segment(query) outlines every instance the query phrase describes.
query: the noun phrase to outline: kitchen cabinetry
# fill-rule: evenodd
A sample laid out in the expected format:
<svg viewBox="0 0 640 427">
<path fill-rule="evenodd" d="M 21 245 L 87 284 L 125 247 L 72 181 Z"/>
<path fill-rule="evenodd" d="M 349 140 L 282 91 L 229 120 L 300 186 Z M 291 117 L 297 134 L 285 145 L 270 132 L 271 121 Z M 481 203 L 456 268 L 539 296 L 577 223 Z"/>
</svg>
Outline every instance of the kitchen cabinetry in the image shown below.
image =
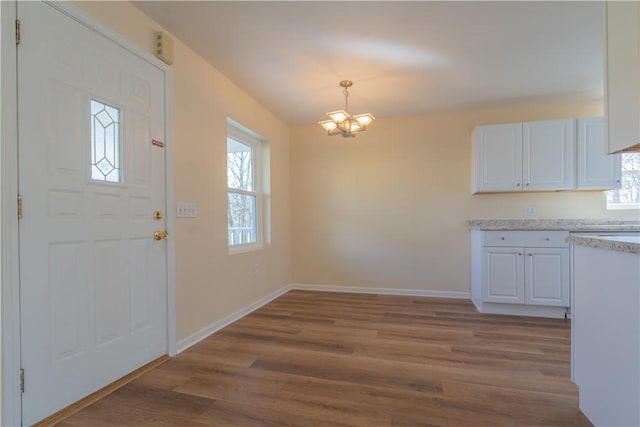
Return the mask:
<svg viewBox="0 0 640 427">
<path fill-rule="evenodd" d="M 572 119 L 479 126 L 474 129 L 473 138 L 474 149 L 473 156 L 472 193 L 487 192 L 549 191 L 566 190 L 604 190 L 620 188 L 621 176 L 621 154 L 608 155 L 605 139 L 605 124 L 603 116 L 590 118 Z"/>
<path fill-rule="evenodd" d="M 569 232 L 563 231 L 485 231 L 477 233 L 472 253 L 472 258 L 476 258 L 479 250 L 482 254 L 479 262 L 472 266 L 472 294 L 474 302 L 482 312 L 564 317 L 565 307 L 569 307 L 570 301 L 569 249 L 566 240 Z"/>
<path fill-rule="evenodd" d="M 609 154 L 632 149 L 636 151 L 640 150 L 640 42 L 639 17 L 640 9 L 637 1 L 605 1 L 605 24 L 605 102 L 606 136 Z"/>
<path fill-rule="evenodd" d="M 621 154 L 608 154 L 605 140 L 604 117 L 578 118 L 577 157 L 577 189 L 602 190 L 620 188 L 621 184 Z"/>
<path fill-rule="evenodd" d="M 640 426 L 640 254 L 576 245 L 573 249 L 574 303 L 574 313 L 572 328 L 572 360 L 573 380 L 579 388 L 579 407 L 595 426 Z"/>
<path fill-rule="evenodd" d="M 558 190 L 574 188 L 575 164 L 575 119 L 570 119 L 561 120 L 530 122 L 523 123 L 523 189 L 528 190 Z"/>
<path fill-rule="evenodd" d="M 473 192 L 531 191 L 571 189 L 575 187 L 575 119 L 557 120 L 499 125 L 481 126 L 474 129 L 474 151 Z"/>
<path fill-rule="evenodd" d="M 520 191 L 522 187 L 522 123 L 506 124 L 480 126 L 474 129 L 474 152 L 475 156 L 474 167 L 474 192 L 484 191 L 488 192 L 509 191 Z"/>
</svg>

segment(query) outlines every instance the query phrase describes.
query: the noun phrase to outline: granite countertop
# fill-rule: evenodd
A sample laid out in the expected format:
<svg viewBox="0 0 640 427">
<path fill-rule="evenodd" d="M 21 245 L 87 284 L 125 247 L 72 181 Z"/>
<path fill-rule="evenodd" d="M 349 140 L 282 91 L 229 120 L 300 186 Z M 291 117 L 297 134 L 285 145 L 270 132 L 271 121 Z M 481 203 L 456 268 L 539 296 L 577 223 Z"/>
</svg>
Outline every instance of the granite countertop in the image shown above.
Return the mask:
<svg viewBox="0 0 640 427">
<path fill-rule="evenodd" d="M 486 220 L 470 220 L 468 224 L 471 230 L 501 231 L 514 230 L 542 230 L 575 231 L 640 231 L 640 220 L 609 220 L 587 219 L 533 219 L 503 220 L 488 219 Z"/>
<path fill-rule="evenodd" d="M 640 254 L 640 233 L 629 233 L 631 234 L 611 235 L 591 235 L 571 234 L 566 241 L 571 244 L 595 248 L 611 250 L 631 253 Z"/>
</svg>

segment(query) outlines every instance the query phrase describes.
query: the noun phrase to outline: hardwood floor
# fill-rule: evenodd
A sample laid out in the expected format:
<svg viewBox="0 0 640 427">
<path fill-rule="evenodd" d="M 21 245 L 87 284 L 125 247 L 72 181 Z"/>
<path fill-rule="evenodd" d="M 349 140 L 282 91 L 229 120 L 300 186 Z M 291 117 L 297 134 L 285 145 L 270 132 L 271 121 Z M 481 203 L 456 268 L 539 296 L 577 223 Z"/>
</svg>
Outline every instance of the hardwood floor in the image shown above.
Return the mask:
<svg viewBox="0 0 640 427">
<path fill-rule="evenodd" d="M 301 291 L 292 291 L 215 334 L 108 396 L 58 424 L 62 426 L 362 426 L 432 426 L 479 427 L 592 426 L 578 410 L 577 390 L 570 380 L 570 321 L 562 320 L 488 315 L 479 314 L 468 300 Z"/>
</svg>

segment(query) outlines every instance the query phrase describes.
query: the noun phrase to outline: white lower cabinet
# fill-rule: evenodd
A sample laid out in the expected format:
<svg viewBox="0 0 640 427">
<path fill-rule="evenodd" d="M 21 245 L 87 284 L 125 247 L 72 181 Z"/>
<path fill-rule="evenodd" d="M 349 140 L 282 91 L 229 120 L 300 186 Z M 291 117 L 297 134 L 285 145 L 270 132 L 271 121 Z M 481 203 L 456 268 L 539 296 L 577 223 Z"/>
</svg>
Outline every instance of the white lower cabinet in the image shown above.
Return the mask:
<svg viewBox="0 0 640 427">
<path fill-rule="evenodd" d="M 472 240 L 472 296 L 475 304 L 482 312 L 531 315 L 554 317 L 563 317 L 570 304 L 570 273 L 569 248 L 566 242 L 567 232 L 561 231 L 486 231 L 478 233 Z"/>
<path fill-rule="evenodd" d="M 512 303 L 523 304 L 525 300 L 524 288 L 525 288 L 524 277 L 524 260 L 523 255 L 524 249 L 517 248 L 491 247 L 483 247 L 484 269 L 484 290 L 483 301 L 501 303 Z"/>
<path fill-rule="evenodd" d="M 569 271 L 570 265 L 568 248 L 527 248 L 524 253 L 525 263 L 525 304 L 534 305 L 567 307 L 570 305 L 569 290 L 570 286 Z"/>
</svg>

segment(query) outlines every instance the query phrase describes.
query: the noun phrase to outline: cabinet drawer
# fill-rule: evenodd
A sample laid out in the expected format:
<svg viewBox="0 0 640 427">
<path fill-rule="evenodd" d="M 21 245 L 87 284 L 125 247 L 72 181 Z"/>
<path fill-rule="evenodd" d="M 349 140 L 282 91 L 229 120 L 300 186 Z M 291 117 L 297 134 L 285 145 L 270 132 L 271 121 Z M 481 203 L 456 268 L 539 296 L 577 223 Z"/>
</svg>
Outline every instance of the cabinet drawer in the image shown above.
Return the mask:
<svg viewBox="0 0 640 427">
<path fill-rule="evenodd" d="M 514 247 L 568 247 L 569 245 L 566 241 L 568 235 L 568 231 L 485 231 L 483 234 L 483 246 Z"/>
</svg>

